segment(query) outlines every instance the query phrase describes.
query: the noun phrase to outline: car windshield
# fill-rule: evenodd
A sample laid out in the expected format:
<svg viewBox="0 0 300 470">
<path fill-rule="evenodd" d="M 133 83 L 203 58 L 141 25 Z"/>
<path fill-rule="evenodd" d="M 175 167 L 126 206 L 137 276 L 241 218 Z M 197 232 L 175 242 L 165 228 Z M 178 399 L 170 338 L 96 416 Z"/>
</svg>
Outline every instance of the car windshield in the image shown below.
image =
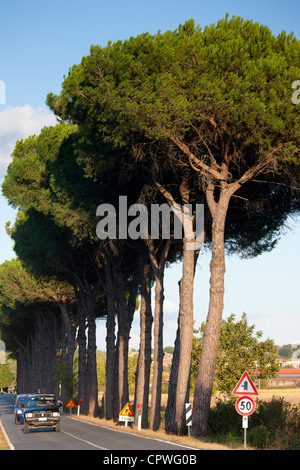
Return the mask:
<svg viewBox="0 0 300 470">
<path fill-rule="evenodd" d="M 25 402 L 26 398 L 27 397 L 21 397 L 23 398 L 19 398 L 17 402 L 17 407 L 24 407 Z"/>
<path fill-rule="evenodd" d="M 35 396 L 33 397 L 28 397 L 27 401 L 26 402 L 26 407 L 42 407 L 50 405 L 56 405 L 56 401 L 55 397 L 51 396 Z"/>
</svg>

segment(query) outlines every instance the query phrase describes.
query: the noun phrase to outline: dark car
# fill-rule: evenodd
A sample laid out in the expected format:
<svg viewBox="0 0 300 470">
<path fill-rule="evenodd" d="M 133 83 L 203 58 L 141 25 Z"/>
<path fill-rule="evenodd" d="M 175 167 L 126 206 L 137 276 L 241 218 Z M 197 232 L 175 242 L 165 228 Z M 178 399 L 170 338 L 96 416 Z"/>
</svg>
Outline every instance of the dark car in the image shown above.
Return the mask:
<svg viewBox="0 0 300 470">
<path fill-rule="evenodd" d="M 27 434 L 31 428 L 48 427 L 52 427 L 56 432 L 60 432 L 60 417 L 59 404 L 58 404 L 55 396 L 51 394 L 32 394 L 27 396 L 25 403 L 24 412 L 24 433 Z"/>
<path fill-rule="evenodd" d="M 24 416 L 23 414 L 25 401 L 27 396 L 27 393 L 26 395 L 22 394 L 24 395 L 18 395 L 16 398 L 15 404 L 14 407 L 14 416 L 15 424 L 23 424 L 24 422 Z"/>
</svg>

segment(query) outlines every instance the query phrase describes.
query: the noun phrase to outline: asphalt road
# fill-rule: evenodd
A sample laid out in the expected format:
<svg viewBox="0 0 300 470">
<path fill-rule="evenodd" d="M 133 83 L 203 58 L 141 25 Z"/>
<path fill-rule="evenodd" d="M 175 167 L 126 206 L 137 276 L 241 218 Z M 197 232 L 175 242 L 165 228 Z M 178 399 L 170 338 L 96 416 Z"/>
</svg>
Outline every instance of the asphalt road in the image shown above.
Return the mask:
<svg viewBox="0 0 300 470">
<path fill-rule="evenodd" d="M 120 457 L 120 454 L 110 454 L 104 451 L 123 451 L 128 453 L 128 451 L 166 451 L 171 453 L 191 455 L 191 451 L 195 456 L 198 452 L 190 448 L 177 445 L 166 441 L 151 439 L 136 435 L 106 428 L 77 420 L 64 413 L 61 418 L 61 432 L 55 432 L 51 429 L 34 429 L 30 430 L 29 434 L 24 434 L 23 425 L 14 425 L 13 409 L 14 401 L 13 396 L 7 395 L 0 395 L 0 408 L 2 425 L 15 450 L 99 450 L 104 452 L 103 456 L 109 455 L 111 459 Z M 154 460 L 148 463 L 155 464 Z M 118 455 L 119 457 L 112 457 Z"/>
</svg>

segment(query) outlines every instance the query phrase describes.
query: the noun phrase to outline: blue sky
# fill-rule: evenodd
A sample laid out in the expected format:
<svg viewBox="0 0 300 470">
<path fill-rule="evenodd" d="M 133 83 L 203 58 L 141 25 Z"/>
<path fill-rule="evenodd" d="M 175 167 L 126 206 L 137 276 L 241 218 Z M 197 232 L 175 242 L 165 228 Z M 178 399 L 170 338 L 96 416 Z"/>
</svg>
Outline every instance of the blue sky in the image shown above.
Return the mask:
<svg viewBox="0 0 300 470">
<path fill-rule="evenodd" d="M 155 33 L 159 30 L 172 30 L 192 17 L 201 27 L 216 22 L 228 13 L 265 24 L 277 35 L 282 31 L 293 32 L 300 39 L 300 0 L 271 0 L 244 2 L 239 1 L 153 0 L 149 2 L 133 0 L 117 1 L 88 0 L 84 2 L 76 0 L 55 0 L 51 2 L 13 0 L 1 5 L 0 54 L 0 80 L 6 84 L 6 101 L 0 105 L 0 183 L 2 183 L 16 140 L 38 132 L 43 126 L 55 124 L 55 119 L 45 105 L 46 95 L 50 92 L 59 93 L 63 79 L 72 65 L 79 62 L 83 56 L 88 54 L 91 44 L 105 45 L 110 40 L 125 39 L 144 32 Z M 227 258 L 226 284 L 224 318 L 234 312 L 239 319 L 243 311 L 247 312 L 249 322 L 278 344 L 300 343 L 300 329 L 299 248 L 300 224 L 299 219 L 292 222 L 292 230 L 283 236 L 276 249 L 253 260 L 241 261 L 237 257 Z M 181 272 L 180 263 L 166 272 L 165 315 L 165 345 L 173 345 L 176 328 L 178 305 L 177 283 Z M 209 254 L 204 254 L 199 259 L 195 284 L 195 327 L 199 326 L 206 318 L 208 302 L 209 274 Z M 5 222 L 14 220 L 15 213 L 8 205 L 6 200 L 0 195 L 0 262 L 14 257 L 11 241 L 5 232 Z M 136 314 L 132 334 L 131 346 L 138 348 L 139 318 Z M 104 322 L 99 322 L 98 335 L 98 347 L 104 349 L 105 327 Z"/>
</svg>

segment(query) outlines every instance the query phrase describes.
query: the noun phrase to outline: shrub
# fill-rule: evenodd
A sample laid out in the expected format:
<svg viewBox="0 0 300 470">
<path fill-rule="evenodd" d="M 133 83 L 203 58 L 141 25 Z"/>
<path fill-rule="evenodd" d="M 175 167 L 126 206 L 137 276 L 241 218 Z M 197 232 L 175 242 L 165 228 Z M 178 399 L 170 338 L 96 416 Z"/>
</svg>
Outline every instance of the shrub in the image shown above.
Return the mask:
<svg viewBox="0 0 300 470">
<path fill-rule="evenodd" d="M 251 429 L 249 433 L 249 441 L 259 449 L 300 450 L 300 409 L 296 406 L 286 401 L 282 398 L 273 397 L 270 402 L 258 401 L 257 406 L 257 411 L 251 416 Z"/>
<path fill-rule="evenodd" d="M 300 409 L 281 398 L 273 397 L 271 401 L 258 401 L 256 410 L 249 418 L 249 427 L 247 431 L 247 444 L 258 449 L 289 450 L 300 450 Z M 228 441 L 243 442 L 243 433 L 241 416 L 235 411 L 235 405 L 232 400 L 226 401 L 219 400 L 211 410 L 209 421 L 209 436 L 222 442 Z"/>
<path fill-rule="evenodd" d="M 239 434 L 241 430 L 241 419 L 240 415 L 236 411 L 234 402 L 228 400 L 224 400 L 218 399 L 216 405 L 211 409 L 209 419 L 209 434 L 212 436 L 235 434 Z"/>
</svg>

